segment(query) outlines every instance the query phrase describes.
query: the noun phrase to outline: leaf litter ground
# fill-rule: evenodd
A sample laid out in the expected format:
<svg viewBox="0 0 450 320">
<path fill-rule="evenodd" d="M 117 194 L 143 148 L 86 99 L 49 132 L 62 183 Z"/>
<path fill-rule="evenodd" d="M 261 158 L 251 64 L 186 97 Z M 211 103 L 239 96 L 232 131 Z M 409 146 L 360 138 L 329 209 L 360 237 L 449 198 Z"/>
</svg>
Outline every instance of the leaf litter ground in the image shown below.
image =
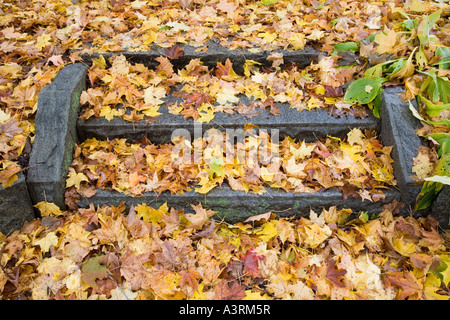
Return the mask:
<svg viewBox="0 0 450 320">
<path fill-rule="evenodd" d="M 204 209 L 201 205 L 192 205 L 195 214 L 169 208 L 166 203 L 157 209 L 142 203 L 125 212 L 125 206 L 80 209 L 73 211 L 61 211 L 56 207 L 40 205 L 42 218 L 26 223 L 22 229 L 0 239 L 2 247 L 1 255 L 0 288 L 3 299 L 229 299 L 429 299 L 448 300 L 450 276 L 449 232 L 438 232 L 436 222 L 431 218 L 398 217 L 392 214 L 397 210 L 395 205 L 387 206 L 379 216 L 370 218 L 363 214 L 353 218 L 351 210 L 332 207 L 316 213 L 311 211 L 309 218 L 291 219 L 278 217 L 270 212 L 249 218 L 246 222 L 231 225 L 212 218 L 216 212 Z"/>
</svg>

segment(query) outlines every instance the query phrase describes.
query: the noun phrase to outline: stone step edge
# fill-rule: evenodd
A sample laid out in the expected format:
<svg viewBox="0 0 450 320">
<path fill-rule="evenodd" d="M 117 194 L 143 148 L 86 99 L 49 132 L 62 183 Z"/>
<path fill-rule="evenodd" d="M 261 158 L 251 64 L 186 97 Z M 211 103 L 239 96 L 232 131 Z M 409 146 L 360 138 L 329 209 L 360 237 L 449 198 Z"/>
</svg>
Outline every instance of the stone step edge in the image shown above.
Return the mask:
<svg viewBox="0 0 450 320">
<path fill-rule="evenodd" d="M 380 121 L 371 114 L 364 118 L 356 118 L 352 115 L 339 118 L 333 116 L 328 111 L 323 109 L 305 110 L 301 112 L 295 109 L 290 108 L 289 104 L 283 103 L 277 103 L 281 114 L 277 115 L 270 114 L 269 110 L 261 108 L 261 114 L 254 117 L 248 118 L 240 114 L 227 114 L 223 112 L 217 112 L 210 123 L 193 121 L 192 118 L 185 120 L 183 115 L 170 114 L 166 106 L 162 105 L 159 110 L 161 114 L 153 123 L 143 120 L 136 122 L 129 122 L 119 117 L 115 117 L 109 121 L 103 117 L 97 119 L 91 118 L 86 120 L 79 118 L 77 122 L 78 135 L 81 141 L 91 138 L 95 138 L 103 140 L 118 138 L 139 139 L 146 135 L 154 143 L 162 143 L 169 142 L 172 132 L 177 129 L 185 129 L 194 137 L 194 131 L 197 127 L 203 132 L 211 128 L 215 128 L 219 130 L 234 129 L 243 129 L 245 124 L 250 123 L 258 127 L 258 130 L 265 129 L 278 129 L 280 137 L 288 136 L 308 141 L 314 141 L 318 138 L 329 135 L 342 138 L 353 128 L 368 129 L 374 128 L 378 131 L 380 127 Z"/>
<path fill-rule="evenodd" d="M 77 140 L 76 122 L 79 113 L 81 92 L 85 89 L 87 68 L 83 63 L 74 63 L 66 66 L 58 73 L 53 81 L 41 90 L 38 98 L 35 125 L 35 137 L 30 157 L 27 178 L 27 183 L 30 196 L 34 204 L 42 201 L 53 202 L 64 210 L 64 192 L 68 170 L 72 160 L 74 147 Z"/>
<path fill-rule="evenodd" d="M 228 58 L 232 62 L 233 70 L 240 75 L 244 74 L 244 65 L 246 60 L 252 60 L 260 63 L 266 67 L 272 67 L 272 61 L 267 59 L 271 53 L 282 53 L 285 65 L 292 62 L 298 63 L 300 68 L 304 68 L 308 66 L 313 62 L 317 62 L 320 55 L 326 55 L 326 53 L 317 50 L 311 46 L 307 46 L 302 50 L 289 50 L 281 49 L 270 52 L 266 51 L 252 52 L 251 50 L 242 48 L 233 49 L 229 49 L 219 44 L 216 41 L 210 40 L 204 43 L 208 48 L 207 52 L 199 51 L 195 51 L 201 48 L 181 43 L 177 44 L 184 52 L 183 56 L 176 59 L 170 60 L 176 69 L 180 69 L 187 65 L 193 59 L 200 58 L 203 64 L 211 68 L 215 68 L 218 62 L 224 63 Z M 161 47 L 157 45 L 153 45 L 148 51 L 119 51 L 89 54 L 84 53 L 79 56 L 88 64 L 92 64 L 92 58 L 98 58 L 102 55 L 106 60 L 113 55 L 123 55 L 132 63 L 140 63 L 148 67 L 154 68 L 160 64 L 154 59 L 161 56 L 167 56 L 165 52 L 166 48 Z"/>
<path fill-rule="evenodd" d="M 365 211 L 370 214 L 382 212 L 382 206 L 398 198 L 400 193 L 393 188 L 383 190 L 385 198 L 375 202 L 350 197 L 344 201 L 342 192 L 337 189 L 330 189 L 323 191 L 317 191 L 313 193 L 293 193 L 278 189 L 266 188 L 267 192 L 262 194 L 246 193 L 242 191 L 234 191 L 228 185 L 224 184 L 212 190 L 206 194 L 202 194 L 192 191 L 181 194 L 172 194 L 167 191 L 159 195 L 150 192 L 144 193 L 142 197 L 136 197 L 113 190 L 107 190 L 97 189 L 96 194 L 89 198 L 81 198 L 78 207 L 88 208 L 91 202 L 95 207 L 105 205 L 112 205 L 117 206 L 124 201 L 127 208 L 143 203 L 156 208 L 167 202 L 168 207 L 179 209 L 184 208 L 186 212 L 194 212 L 191 206 L 201 203 L 203 207 L 216 211 L 215 219 L 224 220 L 229 223 L 234 223 L 245 220 L 249 217 L 271 211 L 280 216 L 301 216 L 308 217 L 311 209 L 319 214 L 323 208 L 327 209 L 332 206 L 336 206 L 340 209 L 349 208 L 354 212 Z"/>
</svg>

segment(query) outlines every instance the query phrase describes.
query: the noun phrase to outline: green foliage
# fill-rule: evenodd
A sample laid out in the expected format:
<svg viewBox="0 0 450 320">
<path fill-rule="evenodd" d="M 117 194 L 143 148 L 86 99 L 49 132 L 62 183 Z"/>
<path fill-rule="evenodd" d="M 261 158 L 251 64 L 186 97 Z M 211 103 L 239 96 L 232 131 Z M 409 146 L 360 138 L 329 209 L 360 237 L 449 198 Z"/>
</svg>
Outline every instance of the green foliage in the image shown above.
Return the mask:
<svg viewBox="0 0 450 320">
<path fill-rule="evenodd" d="M 382 81 L 369 78 L 361 78 L 351 83 L 344 97 L 344 100 L 350 103 L 368 104 L 371 108 L 375 116 L 378 117 L 380 116 L 380 109 L 382 89 Z"/>
</svg>

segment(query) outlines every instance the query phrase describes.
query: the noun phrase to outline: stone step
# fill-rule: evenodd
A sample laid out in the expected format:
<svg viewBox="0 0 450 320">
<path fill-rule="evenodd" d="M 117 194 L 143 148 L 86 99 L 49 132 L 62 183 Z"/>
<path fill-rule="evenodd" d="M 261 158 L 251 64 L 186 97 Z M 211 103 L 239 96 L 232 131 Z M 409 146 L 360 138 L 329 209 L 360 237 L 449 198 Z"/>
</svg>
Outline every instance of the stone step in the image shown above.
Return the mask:
<svg viewBox="0 0 450 320">
<path fill-rule="evenodd" d="M 241 221 L 252 215 L 272 211 L 280 215 L 308 215 L 311 208 L 318 211 L 325 207 L 336 205 L 340 208 L 350 208 L 355 212 L 362 210 L 376 213 L 381 211 L 381 205 L 401 198 L 407 205 L 406 210 L 411 214 L 412 202 L 417 190 L 411 179 L 412 158 L 418 153 L 414 152 L 420 141 L 414 131 L 417 125 L 408 108 L 408 104 L 398 99 L 399 89 L 386 89 L 383 94 L 381 127 L 380 131 L 383 145 L 393 145 L 394 174 L 399 184 L 399 189 L 386 189 L 385 198 L 376 202 L 350 198 L 344 200 L 343 195 L 339 190 L 331 189 L 310 194 L 302 194 L 288 193 L 283 190 L 267 189 L 268 193 L 260 195 L 234 191 L 224 185 L 211 191 L 206 195 L 190 192 L 180 195 L 173 195 L 163 192 L 158 198 L 153 194 L 146 194 L 142 197 L 133 197 L 113 191 L 97 190 L 96 194 L 88 199 L 81 199 L 80 206 L 88 206 L 90 202 L 98 205 L 105 204 L 117 204 L 123 201 L 129 204 L 143 202 L 156 206 L 165 202 L 170 206 L 189 209 L 190 205 L 201 203 L 206 207 L 221 212 L 221 216 L 230 221 Z M 27 184 L 33 204 L 46 200 L 64 208 L 65 181 L 73 153 L 75 141 L 79 141 L 76 128 L 76 116 L 79 110 L 79 98 L 86 81 L 86 67 L 81 64 L 73 64 L 62 69 L 55 79 L 40 92 L 36 122 L 36 137 L 32 149 Z M 298 125 L 293 125 L 290 116 L 276 117 L 271 115 L 269 119 L 275 123 L 277 118 L 295 127 L 306 126 L 309 122 L 305 120 Z M 331 127 L 330 122 L 311 121 L 323 127 Z M 448 221 L 448 213 L 443 213 L 441 221 Z M 312 112 L 318 113 L 313 117 L 320 117 L 321 110 Z M 306 132 L 314 129 L 299 129 Z M 282 127 L 280 123 L 276 123 L 275 127 Z M 227 121 L 231 123 L 232 116 Z M 216 121 L 221 118 L 218 114 Z M 436 211 L 433 215 L 441 214 Z M 446 223 L 443 227 L 449 227 Z"/>
<path fill-rule="evenodd" d="M 135 197 L 112 190 L 106 190 L 98 189 L 94 196 L 87 198 L 82 198 L 78 205 L 82 207 L 89 207 L 90 202 L 96 206 L 109 205 L 117 206 L 123 202 L 129 207 L 144 203 L 152 207 L 157 208 L 167 202 L 167 206 L 179 209 L 184 208 L 186 212 L 194 212 L 191 206 L 200 204 L 204 207 L 219 212 L 213 217 L 231 223 L 243 221 L 249 217 L 271 211 L 280 216 L 308 217 L 311 209 L 320 214 L 323 208 L 328 208 L 336 205 L 338 209 L 351 208 L 354 213 L 364 211 L 370 214 L 382 212 L 381 206 L 399 198 L 399 192 L 393 188 L 384 190 L 385 197 L 376 202 L 364 201 L 350 197 L 344 200 L 342 192 L 336 189 L 330 189 L 313 193 L 289 193 L 279 189 L 266 188 L 267 192 L 262 194 L 248 193 L 233 190 L 224 183 L 221 187 L 217 187 L 206 194 L 200 194 L 192 191 L 181 194 L 172 194 L 168 192 L 164 192 L 159 195 L 151 192 L 143 193 L 143 197 Z"/>
<path fill-rule="evenodd" d="M 245 124 L 250 123 L 270 133 L 270 130 L 278 129 L 280 139 L 286 136 L 311 142 L 328 135 L 341 138 L 345 137 L 349 130 L 356 127 L 362 129 L 380 128 L 379 121 L 371 113 L 365 118 L 357 118 L 352 115 L 345 116 L 338 118 L 332 115 L 327 110 L 319 109 L 299 111 L 290 107 L 289 103 L 276 103 L 280 112 L 279 116 L 271 114 L 268 108 L 264 109 L 256 108 L 261 114 L 248 118 L 241 114 L 228 114 L 224 112 L 216 112 L 213 120 L 208 123 L 197 122 L 190 118 L 185 120 L 183 115 L 170 114 L 166 106 L 162 104 L 159 110 L 161 114 L 154 123 L 143 120 L 136 122 L 129 122 L 119 117 L 115 117 L 109 121 L 103 117 L 96 119 L 92 117 L 86 120 L 79 118 L 77 122 L 78 135 L 82 141 L 92 137 L 101 140 L 120 138 L 125 138 L 138 140 L 145 135 L 155 144 L 170 142 L 172 133 L 178 129 L 184 130 L 194 137 L 196 132 L 202 134 L 210 128 L 215 128 L 221 131 L 243 129 Z M 177 98 L 169 97 L 166 102 L 173 102 Z M 244 97 L 240 99 L 244 103 L 249 103 L 248 99 Z"/>
<path fill-rule="evenodd" d="M 232 62 L 234 71 L 240 75 L 244 74 L 243 66 L 246 60 L 252 60 L 261 63 L 263 66 L 270 67 L 273 63 L 267 58 L 274 53 L 282 53 L 285 64 L 292 63 L 297 63 L 300 68 L 306 68 L 312 61 L 317 62 L 319 55 L 326 55 L 311 46 L 307 46 L 302 50 L 275 50 L 271 52 L 258 50 L 257 48 L 252 50 L 240 48 L 236 49 L 230 49 L 220 45 L 217 41 L 211 40 L 206 42 L 204 47 L 209 48 L 205 52 L 196 47 L 184 44 L 178 44 L 179 48 L 184 50 L 184 54 L 180 57 L 171 61 L 175 69 L 180 69 L 184 67 L 193 59 L 200 58 L 203 64 L 211 68 L 215 68 L 218 62 L 224 63 L 228 58 Z M 147 51 L 123 51 L 99 53 L 87 54 L 80 55 L 86 63 L 92 63 L 92 58 L 98 58 L 101 54 L 106 60 L 113 55 L 123 54 L 130 63 L 140 63 L 149 68 L 155 68 L 159 63 L 154 59 L 162 56 L 166 56 L 166 48 L 154 45 Z"/>
</svg>

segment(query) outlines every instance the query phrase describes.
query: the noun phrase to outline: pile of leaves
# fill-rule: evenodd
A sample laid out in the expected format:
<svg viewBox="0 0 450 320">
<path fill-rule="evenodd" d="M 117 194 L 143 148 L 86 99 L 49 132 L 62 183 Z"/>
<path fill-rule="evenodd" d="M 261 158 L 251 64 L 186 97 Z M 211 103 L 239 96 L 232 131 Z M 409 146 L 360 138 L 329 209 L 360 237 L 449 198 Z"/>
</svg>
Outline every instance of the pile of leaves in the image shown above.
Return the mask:
<svg viewBox="0 0 450 320">
<path fill-rule="evenodd" d="M 279 78 L 292 89 L 284 94 L 273 86 L 273 92 L 261 92 L 268 88 L 258 90 L 260 102 L 252 107 L 270 107 L 276 115 L 276 102 L 288 98 L 295 108 L 304 109 L 328 106 L 334 109 L 336 115 L 342 115 L 348 109 L 356 110 L 353 105 L 364 104 L 378 101 L 380 86 L 371 84 L 363 86 L 367 99 L 349 96 L 342 101 L 345 81 L 363 76 L 367 67 L 388 62 L 382 71 L 397 74 L 382 85 L 405 84 L 409 100 L 417 95 L 423 81 L 431 83 L 428 91 L 439 94 L 447 74 L 423 68 L 436 62 L 445 70 L 445 62 L 437 58 L 448 59 L 448 4 L 444 1 L 425 1 L 417 0 L 376 2 L 309 0 L 298 1 L 276 0 L 211 0 L 149 1 L 107 0 L 81 1 L 5 0 L 0 3 L 0 149 L 0 184 L 6 188 L 18 179 L 16 173 L 26 169 L 34 134 L 34 120 L 40 89 L 51 81 L 62 66 L 81 60 L 80 55 L 116 51 L 146 51 L 155 45 L 169 50 L 179 43 L 188 44 L 206 52 L 205 41 L 214 40 L 224 47 L 234 49 L 245 48 L 252 51 L 281 49 L 298 50 L 310 45 L 331 55 L 302 71 L 291 69 L 281 72 L 277 66 L 283 58 L 279 56 L 273 56 L 274 67 L 266 72 L 249 62 L 248 74 L 239 80 L 251 80 L 252 86 Z M 141 82 L 147 71 L 140 66 L 133 66 L 132 75 L 119 72 L 119 77 L 105 81 L 105 85 L 118 90 L 107 97 L 116 103 L 118 99 L 136 112 L 131 114 L 94 102 L 94 110 L 86 111 L 85 117 L 102 115 L 110 119 L 116 114 L 135 122 L 143 116 L 135 108 L 151 119 L 158 115 L 158 107 L 171 86 L 166 82 L 162 89 L 150 89 L 157 85 Z M 252 108 L 243 111 L 241 106 L 227 107 L 242 91 L 233 82 L 223 78 L 232 75 L 230 66 L 224 65 L 222 69 L 231 71 L 226 75 L 209 74 L 229 84 L 232 89 L 217 97 L 213 89 L 203 96 L 187 84 L 182 97 L 185 101 L 184 106 L 174 105 L 170 110 L 201 121 L 211 121 L 216 111 L 239 112 L 251 116 L 257 112 Z M 166 57 L 159 57 L 161 64 L 157 79 L 171 78 Z M 121 82 L 133 91 L 123 98 L 123 90 L 116 87 Z M 188 77 L 198 77 L 193 70 L 186 70 L 183 80 L 189 83 Z M 445 111 L 444 100 L 429 100 L 440 109 Z M 412 65 L 419 65 L 418 71 L 410 72 Z M 101 75 L 107 80 L 108 71 L 102 70 Z M 379 66 L 371 71 L 380 76 Z M 429 74 L 431 81 L 423 78 L 424 72 Z M 360 109 L 355 115 L 367 114 Z M 414 51 L 417 40 L 421 46 Z M 179 72 L 171 77 L 183 77 Z M 201 65 L 196 65 L 197 70 L 202 70 Z M 136 85 L 139 93 L 133 89 Z"/>
<path fill-rule="evenodd" d="M 125 211 L 125 206 L 81 209 L 77 211 L 61 211 L 52 204 L 42 202 L 37 205 L 44 217 L 26 223 L 21 230 L 0 238 L 0 296 L 4 299 L 201 299 L 417 299 L 449 300 L 450 276 L 449 234 L 438 232 L 436 222 L 431 218 L 394 217 L 395 206 L 388 207 L 377 217 L 369 219 L 365 213 L 348 222 L 352 210 L 332 207 L 317 214 L 311 210 L 310 217 L 294 220 L 279 218 L 269 212 L 232 225 L 210 219 L 216 212 L 202 208 L 201 204 L 192 206 L 194 213 L 187 213 L 162 205 L 159 209 L 142 204 Z"/>
<path fill-rule="evenodd" d="M 257 132 L 249 125 L 245 139 L 234 144 L 227 140 L 225 133 L 216 131 L 216 135 L 212 135 L 197 139 L 192 142 L 184 139 L 167 144 L 155 145 L 146 139 L 135 143 L 128 142 L 124 139 L 101 141 L 94 139 L 88 139 L 75 147 L 75 157 L 70 168 L 67 182 L 66 201 L 73 207 L 78 193 L 85 197 L 89 197 L 96 193 L 96 188 L 111 189 L 138 197 L 144 192 L 154 191 L 158 193 L 168 191 L 175 193 L 191 191 L 194 186 L 196 192 L 205 193 L 226 181 L 233 190 L 258 193 L 266 192 L 264 186 L 283 189 L 288 192 L 309 193 L 322 189 L 340 188 L 346 197 L 354 195 L 372 201 L 377 201 L 384 196 L 382 189 L 396 185 L 391 164 L 393 161 L 390 154 L 392 147 L 383 147 L 373 130 L 366 130 L 365 134 L 357 128 L 351 130 L 344 141 L 338 138 L 331 137 L 315 142 L 296 141 L 288 136 L 275 145 L 268 134 L 263 131 Z"/>
</svg>

